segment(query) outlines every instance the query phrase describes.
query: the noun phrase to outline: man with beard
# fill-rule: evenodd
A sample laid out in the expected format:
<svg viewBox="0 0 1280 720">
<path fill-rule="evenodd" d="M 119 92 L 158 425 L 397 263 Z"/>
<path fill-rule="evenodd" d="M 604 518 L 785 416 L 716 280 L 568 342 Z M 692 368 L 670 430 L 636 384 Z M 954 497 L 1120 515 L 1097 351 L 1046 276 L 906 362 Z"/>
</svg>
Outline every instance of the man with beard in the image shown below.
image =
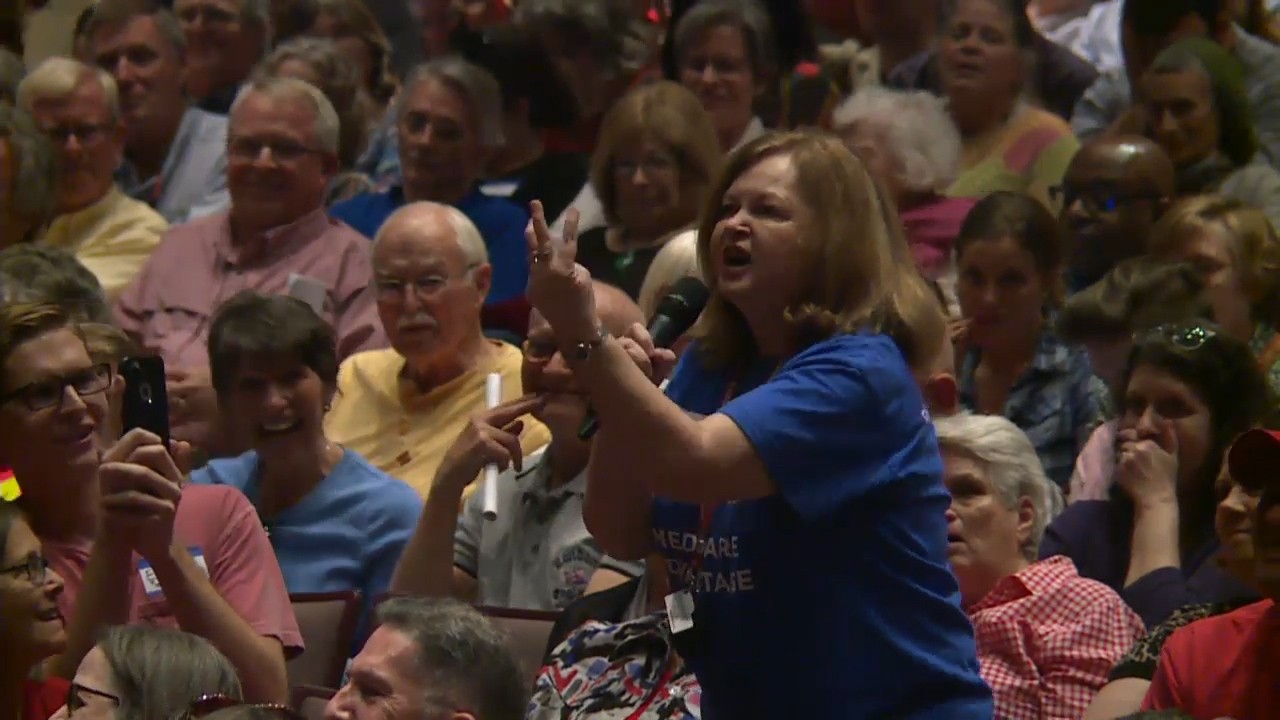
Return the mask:
<svg viewBox="0 0 1280 720">
<path fill-rule="evenodd" d="M 1170 204 L 1176 193 L 1175 169 L 1167 154 L 1155 142 L 1139 137 L 1114 136 L 1097 138 L 1086 143 L 1073 158 L 1060 189 L 1061 223 L 1068 242 L 1068 284 L 1072 292 L 1081 290 L 1099 280 L 1119 262 L 1146 253 L 1148 237 L 1153 226 Z"/>
</svg>

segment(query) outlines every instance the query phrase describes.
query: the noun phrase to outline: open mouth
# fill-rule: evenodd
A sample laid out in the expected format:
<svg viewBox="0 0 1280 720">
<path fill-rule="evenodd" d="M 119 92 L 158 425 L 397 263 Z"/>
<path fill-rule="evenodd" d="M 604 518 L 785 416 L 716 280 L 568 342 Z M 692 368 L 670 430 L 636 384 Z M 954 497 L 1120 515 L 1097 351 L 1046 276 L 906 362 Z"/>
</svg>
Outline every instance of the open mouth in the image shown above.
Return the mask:
<svg viewBox="0 0 1280 720">
<path fill-rule="evenodd" d="M 277 436 L 292 433 L 302 426 L 301 419 L 293 419 L 285 421 L 278 421 L 261 425 L 259 429 L 262 436 Z"/>
<path fill-rule="evenodd" d="M 730 245 L 725 248 L 723 252 L 723 259 L 726 267 L 737 268 L 745 267 L 750 265 L 752 257 L 751 252 L 744 247 L 739 245 Z"/>
<path fill-rule="evenodd" d="M 68 430 L 60 439 L 61 443 L 68 445 L 78 445 L 91 439 L 95 430 L 95 426 L 89 422 L 72 430 Z"/>
<path fill-rule="evenodd" d="M 42 610 L 35 613 L 35 618 L 39 621 L 43 622 L 52 621 L 60 621 L 62 617 L 61 613 L 57 606 L 53 606 L 53 607 Z"/>
</svg>

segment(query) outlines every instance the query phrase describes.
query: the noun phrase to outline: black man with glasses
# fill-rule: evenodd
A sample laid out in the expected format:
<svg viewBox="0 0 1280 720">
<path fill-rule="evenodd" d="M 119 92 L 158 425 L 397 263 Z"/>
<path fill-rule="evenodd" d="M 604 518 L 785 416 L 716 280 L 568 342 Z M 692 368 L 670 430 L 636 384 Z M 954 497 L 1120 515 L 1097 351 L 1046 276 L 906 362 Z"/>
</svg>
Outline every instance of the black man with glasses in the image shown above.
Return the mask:
<svg viewBox="0 0 1280 720">
<path fill-rule="evenodd" d="M 1102 279 L 1117 263 L 1147 253 L 1147 239 L 1153 226 L 1169 206 L 1176 192 L 1174 166 L 1162 148 L 1154 142 L 1141 137 L 1107 136 L 1086 142 L 1072 159 L 1061 185 L 1052 189 L 1050 195 L 1060 211 L 1060 221 L 1067 244 L 1067 281 L 1070 292 L 1078 292 Z"/>
<path fill-rule="evenodd" d="M 1229 574 L 1216 561 L 1221 544 L 1214 523 L 1218 497 L 1214 488 L 1229 446 L 1238 435 L 1262 422 L 1273 411 L 1266 379 L 1249 347 L 1206 320 L 1157 327 L 1138 334 L 1116 398 L 1118 416 L 1115 469 L 1108 499 L 1076 501 L 1047 527 L 1040 549 L 1041 559 L 1061 554 L 1073 559 L 1080 575 L 1109 585 L 1140 615 L 1148 628 L 1161 624 L 1179 607 L 1251 596 L 1256 592 Z"/>
<path fill-rule="evenodd" d="M 19 105 L 32 115 L 40 129 L 50 138 L 57 160 L 55 216 L 38 241 L 69 250 L 97 276 L 109 298 L 114 298 L 136 276 L 168 227 L 168 222 L 145 203 L 126 196 L 116 184 L 114 174 L 123 159 L 124 132 L 116 83 L 108 74 L 68 58 L 54 57 L 43 62 L 24 79 L 18 90 Z"/>
<path fill-rule="evenodd" d="M 0 502 L 0 667 L 6 670 L 0 674 L 0 712 L 12 713 L 15 708 L 20 708 L 20 720 L 45 720 L 63 703 L 69 684 L 61 678 L 34 679 L 36 670 L 48 659 L 64 651 L 66 646 L 64 622 L 56 600 L 63 590 L 63 579 L 50 570 L 41 550 L 41 545 L 24 514 L 15 503 Z"/>
</svg>

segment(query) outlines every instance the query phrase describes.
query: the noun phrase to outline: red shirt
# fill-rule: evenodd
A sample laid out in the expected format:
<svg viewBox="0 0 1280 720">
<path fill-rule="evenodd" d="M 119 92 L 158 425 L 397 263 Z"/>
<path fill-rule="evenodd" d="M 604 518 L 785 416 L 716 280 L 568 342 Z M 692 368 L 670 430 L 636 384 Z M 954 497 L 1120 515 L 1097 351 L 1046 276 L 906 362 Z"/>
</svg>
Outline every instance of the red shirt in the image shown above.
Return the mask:
<svg viewBox="0 0 1280 720">
<path fill-rule="evenodd" d="M 230 607 L 259 635 L 279 640 L 291 658 L 304 647 L 281 571 L 273 549 L 253 506 L 239 490 L 226 486 L 184 485 L 174 524 L 175 537 L 186 546 L 204 567 L 213 586 Z M 76 543 L 45 541 L 42 546 L 51 566 L 65 581 L 65 590 L 58 598 L 58 605 L 65 618 L 72 618 L 92 549 L 91 542 Z M 134 568 L 129 579 L 130 605 L 129 622 L 176 628 L 177 619 L 160 587 L 149 587 L 145 576 L 150 567 L 135 553 L 133 558 Z"/>
<path fill-rule="evenodd" d="M 52 678 L 42 681 L 26 680 L 23 684 L 23 697 L 22 720 L 47 720 L 64 705 L 70 688 L 70 682 L 60 678 Z"/>
<path fill-rule="evenodd" d="M 1111 668 L 1145 632 L 1141 619 L 1107 585 L 1080 577 L 1069 557 L 1057 556 L 1034 563 L 1014 575 L 1004 577 L 986 597 L 968 609 L 976 634 L 981 675 L 993 690 L 997 718 L 1004 720 L 1074 720 L 1081 717 L 1100 688 L 1105 684 Z"/>
<path fill-rule="evenodd" d="M 1199 620 L 1174 632 L 1163 647 L 1155 675 L 1142 705 L 1142 710 L 1179 709 L 1197 718 L 1231 717 L 1235 720 L 1272 720 L 1280 715 L 1280 664 L 1280 619 L 1272 600 L 1264 600 L 1225 614 Z"/>
</svg>

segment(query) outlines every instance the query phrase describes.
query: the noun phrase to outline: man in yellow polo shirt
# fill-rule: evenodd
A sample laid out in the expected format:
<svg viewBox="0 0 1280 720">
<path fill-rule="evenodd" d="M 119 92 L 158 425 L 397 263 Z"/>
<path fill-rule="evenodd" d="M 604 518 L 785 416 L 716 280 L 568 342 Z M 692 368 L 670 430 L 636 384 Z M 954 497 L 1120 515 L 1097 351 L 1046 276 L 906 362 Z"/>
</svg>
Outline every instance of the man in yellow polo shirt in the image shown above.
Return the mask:
<svg viewBox="0 0 1280 720">
<path fill-rule="evenodd" d="M 484 337 L 479 316 L 492 276 L 485 243 L 473 223 L 455 207 L 419 201 L 400 208 L 386 221 L 375 238 L 373 252 L 374 289 L 380 319 L 392 348 L 355 354 L 342 364 L 338 380 L 338 390 L 324 424 L 328 438 L 359 453 L 381 469 L 401 479 L 425 496 L 444 454 L 470 417 L 485 407 L 485 377 L 494 371 L 503 375 L 503 400 L 521 397 L 521 350 Z M 521 442 L 526 454 L 550 442 L 547 428 L 530 417 L 525 417 Z"/>
<path fill-rule="evenodd" d="M 122 158 L 124 138 L 118 87 L 110 75 L 67 58 L 55 57 L 44 61 L 23 80 L 18 89 L 18 104 L 32 115 L 40 129 L 52 139 L 57 158 L 56 216 L 38 239 L 43 243 L 68 250 L 98 278 L 111 301 L 135 277 L 158 244 L 169 223 L 146 204 L 125 195 L 115 184 L 114 173 Z"/>
</svg>

